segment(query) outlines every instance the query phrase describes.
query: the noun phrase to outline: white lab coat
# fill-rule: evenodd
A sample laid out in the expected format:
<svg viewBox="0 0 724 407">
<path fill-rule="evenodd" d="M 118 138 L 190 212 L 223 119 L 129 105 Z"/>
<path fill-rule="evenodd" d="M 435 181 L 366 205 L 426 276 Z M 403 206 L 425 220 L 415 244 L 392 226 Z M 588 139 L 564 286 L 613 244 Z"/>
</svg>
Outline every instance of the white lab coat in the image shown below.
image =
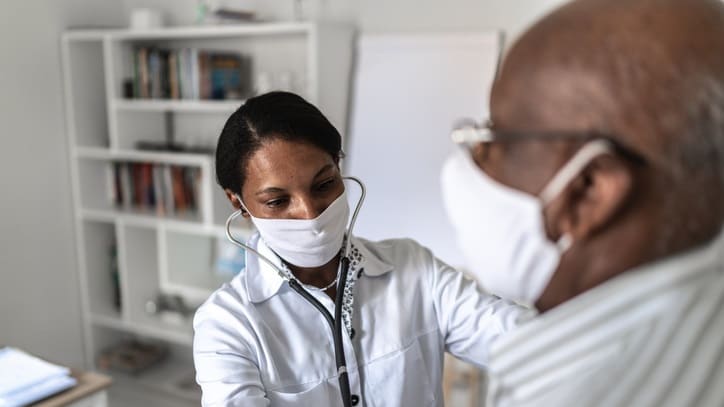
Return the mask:
<svg viewBox="0 0 724 407">
<path fill-rule="evenodd" d="M 489 406 L 634 406 L 638 407 L 681 406 L 724 406 L 724 234 L 706 246 L 660 262 L 629 271 L 557 307 L 519 328 L 495 344 L 491 354 Z"/>
<path fill-rule="evenodd" d="M 509 302 L 481 292 L 474 282 L 435 258 L 430 251 L 411 240 L 395 240 L 372 242 L 355 238 L 353 242 L 361 257 L 358 268 L 360 274 L 354 288 L 353 338 L 343 334 L 351 391 L 359 406 L 440 406 L 443 402 L 441 383 L 444 351 L 480 366 L 487 365 L 490 345 L 500 336 L 531 316 L 531 312 Z M 202 405 L 207 406 L 340 406 L 341 402 L 335 365 L 331 330 L 320 312 L 290 288 L 273 269 L 249 254 L 246 269 L 214 293 L 199 309 L 194 320 L 194 358 L 198 381 L 203 391 Z M 323 292 L 311 292 L 333 315 L 334 302 Z M 279 263 L 278 258 L 255 236 L 249 243 Z"/>
</svg>

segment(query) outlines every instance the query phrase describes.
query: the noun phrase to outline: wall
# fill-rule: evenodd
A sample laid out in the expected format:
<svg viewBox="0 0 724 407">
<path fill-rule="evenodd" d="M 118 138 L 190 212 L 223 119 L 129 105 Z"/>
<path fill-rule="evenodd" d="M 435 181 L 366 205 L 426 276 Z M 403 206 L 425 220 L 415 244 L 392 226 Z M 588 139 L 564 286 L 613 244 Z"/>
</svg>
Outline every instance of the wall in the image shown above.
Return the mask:
<svg viewBox="0 0 724 407">
<path fill-rule="evenodd" d="M 64 124 L 59 44 L 59 35 L 66 27 L 91 22 L 95 25 L 121 24 L 116 18 L 123 12 L 115 0 L 31 0 L 27 1 L 5 1 L 0 16 L 0 120 L 1 126 L 0 169 L 0 184 L 2 188 L 0 203 L 0 344 L 17 346 L 63 364 L 78 367 L 83 367 L 83 350 L 78 282 L 76 266 L 68 160 Z"/>
<path fill-rule="evenodd" d="M 491 28 L 501 29 L 510 35 L 516 35 L 530 23 L 566 0 L 314 0 L 302 0 L 308 16 L 327 20 L 348 21 L 356 24 L 366 33 L 452 30 L 457 31 Z M 152 7 L 162 10 L 169 24 L 191 24 L 194 20 L 197 0 L 123 0 L 127 12 L 134 7 Z M 239 7 L 254 7 L 262 18 L 290 20 L 293 16 L 294 0 L 206 0 L 216 3 Z"/>
<path fill-rule="evenodd" d="M 0 154 L 0 211 L 0 344 L 20 346 L 32 352 L 64 364 L 79 367 L 83 364 L 80 308 L 74 242 L 66 137 L 64 130 L 59 45 L 59 35 L 64 29 L 79 24 L 100 26 L 123 25 L 130 8 L 149 5 L 163 10 L 170 24 L 189 24 L 194 20 L 195 0 L 29 0 L 5 2 L 0 18 L 0 122 L 2 126 Z M 306 0 L 308 14 L 324 19 L 357 23 L 363 32 L 382 32 L 464 30 L 479 28 L 500 28 L 513 36 L 534 18 L 564 0 Z M 270 18 L 291 19 L 293 0 L 227 0 L 234 4 L 256 4 L 260 15 Z"/>
</svg>

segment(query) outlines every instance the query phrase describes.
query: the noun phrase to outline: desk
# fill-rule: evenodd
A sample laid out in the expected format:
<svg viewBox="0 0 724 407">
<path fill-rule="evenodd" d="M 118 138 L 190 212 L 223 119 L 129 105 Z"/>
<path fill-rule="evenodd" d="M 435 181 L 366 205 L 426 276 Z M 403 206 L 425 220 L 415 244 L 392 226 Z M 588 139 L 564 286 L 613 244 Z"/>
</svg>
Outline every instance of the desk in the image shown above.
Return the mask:
<svg viewBox="0 0 724 407">
<path fill-rule="evenodd" d="M 112 381 L 110 377 L 98 373 L 73 371 L 72 376 L 78 381 L 77 385 L 69 389 L 31 405 L 33 407 L 105 407 L 108 405 L 106 389 L 109 387 Z"/>
</svg>

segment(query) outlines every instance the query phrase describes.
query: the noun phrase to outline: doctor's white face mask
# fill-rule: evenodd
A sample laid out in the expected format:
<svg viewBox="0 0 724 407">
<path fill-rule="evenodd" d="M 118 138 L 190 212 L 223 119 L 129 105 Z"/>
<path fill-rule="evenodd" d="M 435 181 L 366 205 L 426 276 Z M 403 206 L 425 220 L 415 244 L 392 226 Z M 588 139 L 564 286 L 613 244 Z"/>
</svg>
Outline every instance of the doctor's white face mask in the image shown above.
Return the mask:
<svg viewBox="0 0 724 407">
<path fill-rule="evenodd" d="M 341 195 L 334 201 L 317 217 L 313 219 L 268 219 L 254 217 L 237 194 L 237 197 L 249 214 L 253 223 L 264 241 L 277 255 L 290 264 L 301 267 L 318 267 L 327 263 L 339 253 L 342 247 L 349 215 L 349 207 L 345 190 Z"/>
<path fill-rule="evenodd" d="M 457 234 L 458 243 L 463 253 L 469 270 L 488 291 L 501 297 L 531 306 L 539 299 L 558 266 L 561 256 L 573 243 L 569 235 L 564 235 L 555 244 L 548 239 L 545 231 L 543 209 L 559 195 L 566 187 L 595 157 L 610 151 L 610 145 L 605 140 L 595 140 L 585 145 L 560 169 L 537 197 L 505 186 L 487 176 L 473 161 L 469 151 L 461 149 L 451 156 L 444 165 L 442 173 L 443 198 L 449 218 Z"/>
</svg>

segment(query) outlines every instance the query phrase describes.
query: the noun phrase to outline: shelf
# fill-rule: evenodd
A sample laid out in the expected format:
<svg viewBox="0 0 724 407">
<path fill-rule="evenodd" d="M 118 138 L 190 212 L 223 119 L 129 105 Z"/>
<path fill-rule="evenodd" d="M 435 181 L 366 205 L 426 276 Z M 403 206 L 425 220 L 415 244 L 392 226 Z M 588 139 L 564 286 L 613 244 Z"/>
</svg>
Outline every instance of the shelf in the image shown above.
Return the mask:
<svg viewBox="0 0 724 407">
<path fill-rule="evenodd" d="M 284 23 L 256 23 L 216 26 L 171 27 L 152 30 L 98 29 L 74 30 L 64 33 L 61 44 L 67 128 L 81 285 L 81 301 L 84 316 L 85 360 L 94 361 L 99 352 L 126 338 L 140 337 L 167 343 L 173 354 L 167 362 L 137 376 L 114 374 L 116 383 L 109 392 L 109 405 L 170 406 L 200 405 L 198 388 L 187 393 L 173 384 L 193 376 L 191 353 L 193 334 L 191 318 L 177 320 L 147 313 L 146 304 L 160 293 L 181 295 L 192 309 L 233 275 L 211 260 L 225 245 L 225 221 L 233 209 L 222 189 L 215 186 L 213 153 L 140 150 L 135 147 L 142 143 L 162 145 L 170 134 L 179 145 L 213 148 L 228 117 L 243 104 L 244 100 L 140 99 L 123 99 L 124 82 L 136 74 L 133 59 L 139 46 L 173 50 L 196 49 L 238 53 L 252 58 L 254 72 L 266 72 L 274 76 L 288 73 L 339 129 L 346 128 L 348 93 L 355 30 L 347 24 L 304 22 Z M 147 204 L 145 208 L 115 205 L 117 168 L 131 168 L 134 163 L 148 163 L 155 167 L 191 167 L 200 181 L 195 202 L 199 210 L 166 215 Z M 237 219 L 231 233 L 244 242 L 255 231 L 248 220 Z M 114 304 L 118 291 L 121 295 L 122 310 L 117 310 Z"/>
<path fill-rule="evenodd" d="M 90 319 L 93 324 L 104 327 L 119 330 L 124 329 L 126 326 L 121 317 L 120 314 L 116 315 L 104 314 L 96 312 L 91 314 Z"/>
<path fill-rule="evenodd" d="M 76 147 L 75 154 L 77 158 L 98 160 L 117 161 L 126 161 L 150 163 L 159 163 L 176 165 L 197 166 L 210 165 L 213 159 L 212 155 L 203 154 L 178 152 L 161 152 L 130 150 L 113 150 L 105 148 L 85 147 Z"/>
<path fill-rule="evenodd" d="M 225 236 L 225 226 L 221 225 L 209 225 L 196 220 L 189 216 L 188 219 L 177 219 L 165 217 L 161 217 L 148 213 L 141 212 L 135 213 L 127 211 L 113 210 L 83 209 L 78 216 L 82 219 L 88 221 L 112 224 L 117 220 L 129 226 L 150 227 L 154 228 L 158 227 L 162 227 L 169 231 L 182 232 L 205 236 Z M 250 236 L 257 231 L 252 227 L 232 227 L 231 230 L 234 235 L 246 240 Z"/>
<path fill-rule="evenodd" d="M 102 327 L 117 330 L 131 332 L 135 334 L 169 342 L 184 346 L 191 346 L 193 339 L 193 335 L 191 323 L 176 326 L 165 323 L 159 319 L 154 325 L 123 320 L 120 316 L 113 316 L 93 313 L 90 318 L 92 324 Z M 153 317 L 148 318 L 153 320 Z"/>
<path fill-rule="evenodd" d="M 218 101 L 212 100 L 171 100 L 159 99 L 155 100 L 151 99 L 117 99 L 112 102 L 112 108 L 120 111 L 137 112 L 187 112 L 210 113 L 232 113 L 236 110 L 243 104 L 244 100 L 222 100 Z"/>
<path fill-rule="evenodd" d="M 316 24 L 300 22 L 278 23 L 260 23 L 255 23 L 220 25 L 170 27 L 154 29 L 135 30 L 129 29 L 107 30 L 73 30 L 65 33 L 64 37 L 68 40 L 96 40 L 106 38 L 113 40 L 162 40 L 183 39 L 216 38 L 247 36 L 289 35 L 310 33 Z"/>
<path fill-rule="evenodd" d="M 117 220 L 130 226 L 134 226 L 154 228 L 163 225 L 170 225 L 187 230 L 193 230 L 208 229 L 193 215 L 182 215 L 173 217 L 173 218 L 156 216 L 152 211 L 135 211 L 91 209 L 82 209 L 80 213 L 80 217 L 85 220 L 109 223 L 113 223 Z"/>
<path fill-rule="evenodd" d="M 68 31 L 63 36 L 65 40 L 74 41 L 88 41 L 93 40 L 97 41 L 105 39 L 126 41 L 131 40 L 164 40 L 185 39 L 218 38 L 242 36 L 296 35 L 310 33 L 315 25 L 314 23 L 256 23 L 221 25 L 173 27 L 143 30 L 120 29 L 116 30 L 85 30 L 81 29 Z"/>
<path fill-rule="evenodd" d="M 159 321 L 154 325 L 136 323 L 125 323 L 125 328 L 130 331 L 142 336 L 150 337 L 177 344 L 184 346 L 191 346 L 193 341 L 193 331 L 190 323 L 185 326 L 172 326 Z"/>
<path fill-rule="evenodd" d="M 176 383 L 193 381 L 194 371 L 191 365 L 172 360 L 167 360 L 156 366 L 152 367 L 136 375 L 113 371 L 103 372 L 113 377 L 114 385 L 110 393 L 112 406 L 114 396 L 127 401 L 121 405 L 140 405 L 199 406 L 201 398 L 201 389 L 190 390 L 179 387 Z M 166 397 L 173 397 L 173 403 Z M 159 404 L 164 402 L 169 404 Z"/>
</svg>

